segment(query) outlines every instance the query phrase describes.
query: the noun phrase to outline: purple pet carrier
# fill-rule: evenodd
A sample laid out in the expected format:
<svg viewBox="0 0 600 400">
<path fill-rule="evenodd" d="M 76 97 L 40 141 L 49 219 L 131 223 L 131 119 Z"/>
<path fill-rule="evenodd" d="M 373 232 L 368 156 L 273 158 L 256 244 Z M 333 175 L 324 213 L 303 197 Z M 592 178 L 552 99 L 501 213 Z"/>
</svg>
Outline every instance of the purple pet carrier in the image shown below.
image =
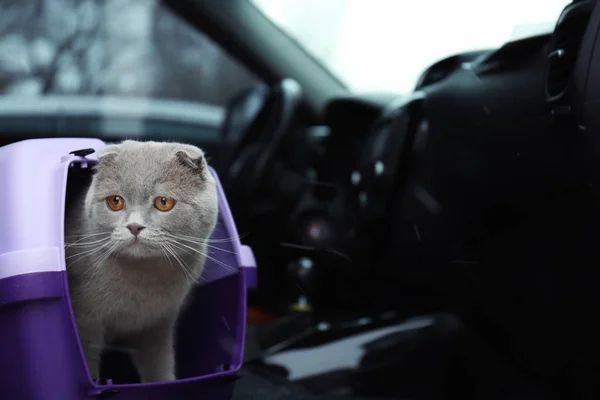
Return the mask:
<svg viewBox="0 0 600 400">
<path fill-rule="evenodd" d="M 97 161 L 93 151 L 105 146 L 102 141 L 94 139 L 64 139 L 60 138 L 23 141 L 0 148 L 0 189 L 3 198 L 0 219 L 0 400 L 72 400 L 102 398 L 133 400 L 182 400 L 186 399 L 227 400 L 231 398 L 235 373 L 242 364 L 245 330 L 247 288 L 256 285 L 255 262 L 251 249 L 240 244 L 227 201 L 216 175 L 220 213 L 213 239 L 234 238 L 214 242 L 225 251 L 213 251 L 212 256 L 220 262 L 209 261 L 205 268 L 203 283 L 194 288 L 190 305 L 181 316 L 177 329 L 176 346 L 177 381 L 142 384 L 114 384 L 109 380 L 101 384 L 91 380 L 82 352 L 69 297 L 64 251 L 64 222 L 67 180 L 71 168 L 88 168 Z"/>
</svg>

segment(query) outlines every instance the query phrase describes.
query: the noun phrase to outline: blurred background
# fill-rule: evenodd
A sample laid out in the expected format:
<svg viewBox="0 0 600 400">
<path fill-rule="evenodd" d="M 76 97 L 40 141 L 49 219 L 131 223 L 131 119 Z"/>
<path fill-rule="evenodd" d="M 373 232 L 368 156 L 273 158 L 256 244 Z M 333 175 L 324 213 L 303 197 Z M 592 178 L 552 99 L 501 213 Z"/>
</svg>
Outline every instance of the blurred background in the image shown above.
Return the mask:
<svg viewBox="0 0 600 400">
<path fill-rule="evenodd" d="M 209 109 L 222 106 L 235 94 L 256 84 L 259 80 L 251 72 L 226 53 L 207 36 L 194 29 L 153 0 L 40 0 L 18 1 L 2 0 L 0 4 L 0 93 L 24 96 L 56 94 L 71 95 L 113 95 L 185 100 L 205 104 Z M 355 92 L 410 93 L 423 70 L 439 59 L 461 52 L 498 47 L 509 40 L 552 31 L 557 17 L 569 0 L 548 0 L 485 2 L 475 0 L 437 1 L 375 0 L 368 2 L 357 0 L 252 0 L 268 17 L 296 40 Z M 443 36 L 431 31 L 431 26 L 437 27 Z M 384 48 L 394 48 L 396 51 L 380 51 Z"/>
</svg>

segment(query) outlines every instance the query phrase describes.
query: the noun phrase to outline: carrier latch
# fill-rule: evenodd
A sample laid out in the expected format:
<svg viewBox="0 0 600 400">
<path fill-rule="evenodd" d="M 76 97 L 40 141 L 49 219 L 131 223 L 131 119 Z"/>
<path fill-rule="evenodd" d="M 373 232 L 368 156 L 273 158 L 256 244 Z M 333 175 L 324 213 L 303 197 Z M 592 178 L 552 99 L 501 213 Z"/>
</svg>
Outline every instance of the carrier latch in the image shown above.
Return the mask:
<svg viewBox="0 0 600 400">
<path fill-rule="evenodd" d="M 86 149 L 82 149 L 73 151 L 69 153 L 79 157 L 85 157 L 95 152 L 96 150 L 92 148 L 88 148 Z"/>
</svg>

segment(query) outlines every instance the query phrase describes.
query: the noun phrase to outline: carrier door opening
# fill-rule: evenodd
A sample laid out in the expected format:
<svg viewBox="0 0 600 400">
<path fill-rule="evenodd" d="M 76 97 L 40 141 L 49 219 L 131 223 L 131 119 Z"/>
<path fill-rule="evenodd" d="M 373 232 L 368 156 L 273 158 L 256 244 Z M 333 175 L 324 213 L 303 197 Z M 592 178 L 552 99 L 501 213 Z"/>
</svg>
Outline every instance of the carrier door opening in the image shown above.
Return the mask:
<svg viewBox="0 0 600 400">
<path fill-rule="evenodd" d="M 236 273 L 203 284 L 195 283 L 178 316 L 174 334 L 175 374 L 176 379 L 193 379 L 214 374 L 230 374 L 237 370 L 241 364 L 243 343 L 243 330 L 242 326 L 245 322 L 245 288 L 242 274 Z M 131 356 L 131 343 L 119 342 L 117 337 L 109 337 L 97 344 L 103 351 L 94 367 L 99 366 L 96 374 L 90 374 L 100 385 L 139 384 L 141 379 Z M 227 226 L 221 214 L 212 238 L 218 243 L 211 248 L 209 263 L 205 266 L 206 277 L 222 268 L 235 268 L 237 261 Z M 65 215 L 69 218 L 72 207 L 78 207 L 78 202 L 82 200 L 92 183 L 94 162 L 75 162 L 69 169 L 67 182 Z M 65 247 L 74 244 L 84 251 L 88 250 L 82 244 L 86 239 L 79 237 L 68 237 L 65 231 Z M 69 285 L 80 283 L 83 279 L 74 274 L 68 272 Z M 75 311 L 78 303 L 73 303 L 74 294 L 70 290 L 71 315 L 82 315 Z M 76 330 L 81 345 L 87 334 L 81 335 Z M 73 257 L 73 248 L 70 248 L 67 258 Z M 112 197 L 113 193 L 104 194 L 108 199 Z M 95 243 L 105 243 L 100 238 Z M 66 260 L 67 269 L 71 260 Z M 81 357 L 89 361 L 83 353 Z M 74 319 L 74 328 L 78 328 Z M 90 369 L 87 361 L 85 366 Z M 169 267 L 168 271 L 175 271 Z"/>
</svg>

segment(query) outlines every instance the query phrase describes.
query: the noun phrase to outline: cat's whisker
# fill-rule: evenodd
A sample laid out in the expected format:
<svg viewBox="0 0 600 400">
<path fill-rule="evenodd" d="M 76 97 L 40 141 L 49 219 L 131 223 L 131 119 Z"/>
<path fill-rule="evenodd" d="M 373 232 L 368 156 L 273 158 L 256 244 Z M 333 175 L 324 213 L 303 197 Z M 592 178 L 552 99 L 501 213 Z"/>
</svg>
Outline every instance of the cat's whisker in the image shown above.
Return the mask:
<svg viewBox="0 0 600 400">
<path fill-rule="evenodd" d="M 185 244 L 178 242 L 172 242 L 171 244 L 178 246 L 182 246 L 212 261 L 221 266 L 227 270 L 234 272 L 237 271 L 236 269 L 207 254 L 199 250 Z"/>
<path fill-rule="evenodd" d="M 81 235 L 77 235 L 73 238 L 78 238 L 78 239 L 72 242 L 66 241 L 65 239 L 65 248 L 66 248 L 80 244 L 83 241 L 87 239 L 94 239 L 90 242 L 84 242 L 84 244 L 95 244 L 110 239 L 109 237 L 101 238 L 102 239 L 97 239 L 95 238 L 101 234 L 108 234 L 111 232 L 103 232 L 101 233 L 97 233 Z M 67 236 L 65 238 L 69 237 L 71 236 Z"/>
<path fill-rule="evenodd" d="M 78 265 L 78 267 L 76 268 L 82 268 L 82 266 L 77 264 L 79 264 L 82 260 L 89 258 L 90 258 L 90 262 L 86 263 L 85 270 L 86 271 L 88 271 L 95 268 L 95 263 L 92 261 L 96 259 L 100 254 L 104 254 L 99 251 L 95 253 L 96 257 L 92 257 L 95 255 L 91 254 L 83 256 L 77 259 L 70 262 L 66 265 L 67 270 L 71 268 L 76 265 Z"/>
<path fill-rule="evenodd" d="M 197 282 L 196 277 L 195 278 L 187 265 L 184 260 L 182 260 L 180 256 L 167 244 L 165 244 L 165 247 L 171 254 L 179 264 L 186 278 L 191 285 L 193 282 Z"/>
<path fill-rule="evenodd" d="M 161 244 L 161 250 L 165 255 L 170 265 L 172 270 L 174 270 L 174 266 L 169 255 L 171 255 L 176 261 L 179 267 L 182 271 L 188 283 L 192 284 L 193 278 L 188 272 L 185 264 L 181 258 L 177 256 L 176 252 L 166 244 Z"/>
<path fill-rule="evenodd" d="M 247 234 L 238 235 L 238 236 L 234 238 L 225 238 L 213 239 L 211 238 L 207 239 L 207 242 L 210 243 L 229 243 L 235 240 L 240 240 L 250 235 L 248 234 Z"/>
<path fill-rule="evenodd" d="M 74 258 L 72 257 L 77 257 L 77 258 L 69 263 L 69 265 L 71 265 L 86 257 L 88 257 L 102 250 L 111 245 L 112 242 L 107 242 L 105 243 L 92 249 L 77 253 L 66 257 L 65 259 L 68 260 Z"/>
<path fill-rule="evenodd" d="M 170 244 L 177 246 L 182 249 L 188 249 L 195 253 L 200 255 L 206 257 L 206 254 L 205 254 L 199 250 L 184 243 L 174 240 L 175 241 L 171 241 Z"/>
<path fill-rule="evenodd" d="M 186 254 L 193 257 L 195 259 L 196 259 L 194 254 L 189 252 L 189 251 L 180 247 L 175 246 L 176 249 L 182 251 Z M 194 275 L 198 275 L 195 273 L 196 272 L 192 270 L 194 273 Z M 174 243 L 171 244 L 175 245 Z M 187 263 L 186 264 L 187 266 Z"/>
<path fill-rule="evenodd" d="M 193 236 L 178 234 L 165 230 L 170 236 L 180 239 L 184 239 L 198 242 L 203 244 L 210 243 L 230 243 L 234 241 L 239 240 L 249 235 L 247 234 L 243 234 L 236 237 L 224 238 L 214 239 L 210 238 L 204 239 Z"/>
<path fill-rule="evenodd" d="M 198 280 L 202 281 L 206 281 L 207 280 L 203 277 L 201 272 L 197 273 L 195 270 L 191 269 L 191 274 L 192 272 L 194 276 L 194 280 L 197 284 Z M 204 261 L 202 260 L 197 260 L 196 255 L 183 248 L 175 246 L 175 248 L 189 255 L 197 261 Z"/>
<path fill-rule="evenodd" d="M 228 271 L 237 272 L 237 269 L 234 268 L 211 256 L 207 255 L 204 256 L 206 257 L 215 263 L 219 265 Z"/>
<path fill-rule="evenodd" d="M 115 250 L 119 247 L 119 244 L 120 243 L 116 242 L 104 252 L 94 264 L 94 268 L 99 268 L 114 254 Z"/>
<path fill-rule="evenodd" d="M 97 266 L 95 260 L 99 257 L 103 255 L 110 250 L 114 251 L 114 249 L 111 249 L 111 243 L 106 243 L 101 246 L 91 250 L 88 250 L 82 253 L 75 254 L 71 257 L 79 256 L 74 260 L 70 261 L 65 268 L 69 269 L 84 259 L 89 258 L 89 262 L 86 271 L 92 269 L 96 269 Z M 115 248 L 117 247 L 113 245 Z"/>
<path fill-rule="evenodd" d="M 161 252 L 163 255 L 167 260 L 168 261 L 171 268 L 172 270 L 173 268 L 173 264 L 167 252 L 166 252 L 164 244 L 161 243 L 159 244 Z"/>
<path fill-rule="evenodd" d="M 209 244 L 204 241 L 198 240 L 188 239 L 180 237 L 173 235 L 172 237 L 176 239 L 182 240 L 186 242 L 188 242 L 192 244 L 204 245 L 210 248 L 224 252 L 232 254 L 238 254 L 237 252 L 221 248 L 220 247 Z"/>
<path fill-rule="evenodd" d="M 197 273 L 195 270 L 191 269 L 190 270 L 188 266 L 189 273 L 194 275 L 194 281 L 197 282 L 198 280 L 205 281 L 205 278 L 203 278 L 201 273 Z M 176 243 L 171 243 L 171 245 L 174 245 L 176 249 L 177 249 L 191 256 L 198 261 L 193 253 L 189 252 L 187 249 L 179 247 L 176 246 Z"/>
<path fill-rule="evenodd" d="M 238 253 L 234 251 L 221 248 L 220 247 L 208 244 L 204 244 L 208 247 L 212 249 L 220 251 L 231 254 L 235 254 L 237 255 Z"/>
<path fill-rule="evenodd" d="M 84 242 L 80 242 L 83 240 L 88 238 L 84 238 L 72 243 L 65 243 L 65 248 L 76 247 L 83 247 L 100 244 L 111 240 L 110 237 L 108 237 L 101 239 L 92 241 Z"/>
<path fill-rule="evenodd" d="M 96 236 L 104 234 L 109 234 L 112 232 L 109 230 L 105 230 L 107 231 L 101 231 L 89 233 L 90 232 L 83 234 L 65 235 L 64 238 L 74 238 L 89 237 Z"/>
<path fill-rule="evenodd" d="M 167 244 L 163 244 L 161 247 L 165 249 L 167 253 L 171 255 L 175 260 L 184 273 L 184 275 L 187 281 L 191 283 L 187 273 L 186 272 L 185 268 L 182 264 L 180 259 L 179 259 L 174 251 Z"/>
</svg>

